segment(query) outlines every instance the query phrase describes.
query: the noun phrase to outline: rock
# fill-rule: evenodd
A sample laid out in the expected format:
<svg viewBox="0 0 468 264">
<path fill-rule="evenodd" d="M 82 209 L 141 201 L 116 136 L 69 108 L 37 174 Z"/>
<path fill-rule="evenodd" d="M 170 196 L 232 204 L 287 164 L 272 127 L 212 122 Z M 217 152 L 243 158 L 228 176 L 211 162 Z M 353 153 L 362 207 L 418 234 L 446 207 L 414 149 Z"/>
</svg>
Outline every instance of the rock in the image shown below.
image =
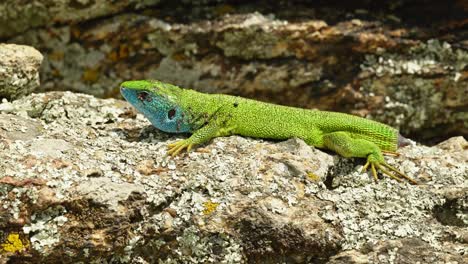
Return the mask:
<svg viewBox="0 0 468 264">
<path fill-rule="evenodd" d="M 44 129 L 41 123 L 35 120 L 31 120 L 30 118 L 26 118 L 21 116 L 13 115 L 2 114 L 0 109 L 0 138 L 10 141 L 19 140 L 27 141 L 35 138 L 41 135 Z M 8 104 L 7 102 L 3 104 Z"/>
<path fill-rule="evenodd" d="M 14 99 L 31 93 L 39 87 L 39 68 L 41 65 L 43 58 L 42 54 L 35 49 L 31 47 L 21 45 L 9 44 L 0 44 L 0 98 Z"/>
<path fill-rule="evenodd" d="M 63 153 L 64 152 L 69 150 L 73 148 L 74 146 L 66 141 L 62 139 L 37 139 L 39 140 L 34 140 L 29 147 L 30 149 L 30 153 L 35 156 L 41 156 L 56 157 L 56 158 L 60 157 Z"/>
<path fill-rule="evenodd" d="M 286 263 L 363 263 L 387 261 L 430 262 L 467 262 L 467 223 L 468 142 L 461 136 L 431 147 L 414 144 L 401 149 L 399 157 L 387 156 L 387 161 L 416 179 L 420 185 L 396 182 L 386 176 L 375 183 L 370 173 L 360 173 L 364 160 L 348 159 L 309 146 L 297 138 L 279 142 L 234 136 L 217 138 L 189 153 L 174 158 L 166 156 L 167 144 L 184 136 L 167 135 L 151 127 L 149 122 L 140 114 L 130 114 L 130 106 L 125 102 L 113 99 L 99 99 L 86 95 L 67 92 L 52 92 L 43 94 L 34 94 L 9 103 L 8 111 L 0 113 L 0 252 L 4 261 L 55 263 L 70 263 L 107 260 L 121 263 L 171 261 L 178 263 L 275 263 L 279 260 Z M 30 131 L 16 137 L 12 131 Z"/>
<path fill-rule="evenodd" d="M 183 0 L 176 8 L 168 1 L 159 1 L 156 12 L 152 9 L 135 12 L 125 12 L 84 23 L 61 24 L 29 31 L 7 40 L 35 46 L 44 53 L 46 58 L 42 69 L 43 91 L 67 89 L 103 97 L 119 97 L 118 86 L 124 79 L 157 79 L 185 87 L 207 92 L 227 93 L 287 105 L 351 113 L 384 122 L 400 129 L 403 135 L 431 144 L 458 135 L 468 136 L 466 88 L 468 84 L 468 56 L 463 28 L 467 9 L 456 1 L 441 6 L 440 1 L 403 0 L 396 6 L 383 1 L 378 5 L 371 5 L 364 1 L 352 1 L 344 5 L 340 2 L 290 1 L 270 3 L 243 1 L 196 1 L 189 8 Z M 93 1 L 72 15 L 82 17 L 74 22 L 87 19 L 86 15 L 98 13 L 100 1 Z M 116 6 L 125 4 L 109 4 L 109 10 Z M 426 20 L 426 13 L 431 14 L 430 22 Z"/>
<path fill-rule="evenodd" d="M 335 256 L 327 263 L 332 264 L 341 264 L 382 263 L 465 263 L 468 261 L 468 257 L 458 254 L 455 252 L 450 250 L 444 251 L 438 250 L 423 240 L 415 238 L 408 238 L 404 239 L 392 240 L 379 242 L 364 249 L 360 252 L 353 250 L 345 251 Z"/>
<path fill-rule="evenodd" d="M 96 202 L 108 206 L 109 209 L 117 211 L 118 209 L 118 203 L 122 201 L 126 201 L 132 193 L 143 193 L 144 191 L 143 186 L 126 182 L 118 183 L 113 182 L 112 179 L 105 177 L 99 178 L 91 178 L 87 181 L 80 183 L 73 192 L 77 192 L 80 196 L 87 197 Z"/>
<path fill-rule="evenodd" d="M 126 1 L 121 1 L 111 2 L 103 0 L 97 0 L 91 1 L 87 0 L 69 1 L 44 0 L 40 1 L 31 1 L 20 4 L 15 0 L 4 0 L 0 5 L 0 38 L 10 37 L 35 27 L 47 26 L 51 26 L 55 24 L 71 23 L 75 23 L 92 19 L 103 16 L 108 16 L 120 12 L 132 4 L 138 8 L 157 4 L 160 0 Z"/>
</svg>

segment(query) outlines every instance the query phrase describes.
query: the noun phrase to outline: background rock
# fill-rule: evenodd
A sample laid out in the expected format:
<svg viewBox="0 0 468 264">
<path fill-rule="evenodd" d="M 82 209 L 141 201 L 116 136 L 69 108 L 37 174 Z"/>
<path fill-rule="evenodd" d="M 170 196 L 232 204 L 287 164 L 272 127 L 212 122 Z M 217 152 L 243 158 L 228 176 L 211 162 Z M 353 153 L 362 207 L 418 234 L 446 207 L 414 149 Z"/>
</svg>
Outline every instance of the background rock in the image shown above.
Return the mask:
<svg viewBox="0 0 468 264">
<path fill-rule="evenodd" d="M 403 239 L 386 241 L 377 243 L 363 250 L 363 252 L 358 252 L 355 250 L 346 251 L 335 256 L 328 263 L 333 264 L 344 263 L 348 264 L 367 263 L 388 263 L 392 262 L 399 263 L 406 263 L 414 261 L 418 261 L 421 263 L 462 263 L 466 262 L 466 258 L 442 251 L 436 249 L 432 247 L 427 243 L 419 239 L 409 238 L 411 239 Z"/>
<path fill-rule="evenodd" d="M 29 29 L 60 24 L 74 24 L 99 17 L 112 15 L 125 10 L 125 8 L 132 7 L 137 9 L 159 3 L 159 0 L 131 0 L 115 1 L 93 0 L 43 0 L 39 1 L 35 0 L 22 2 L 21 4 L 15 0 L 4 0 L 0 5 L 0 38 L 10 37 L 23 32 Z"/>
<path fill-rule="evenodd" d="M 0 44 L 0 98 L 14 99 L 29 94 L 39 87 L 40 82 L 39 79 L 39 68 L 44 57 L 35 49 L 31 47 L 21 45 L 9 44 Z"/>
<path fill-rule="evenodd" d="M 29 95 L 38 84 L 37 70 L 42 56 L 36 50 L 20 60 L 9 54 L 22 54 L 33 48 L 0 44 L 0 63 L 7 65 L 3 80 L 15 85 L 0 86 L 0 96 L 11 100 L 0 103 L 0 263 L 73 263 L 90 261 L 120 263 L 305 263 L 447 263 L 468 263 L 468 144 L 464 136 L 468 135 L 467 90 L 467 4 L 463 1 L 406 0 L 398 1 L 257 1 L 203 0 L 199 1 L 131 0 L 126 1 L 74 0 L 19 2 L 7 0 L 0 3 L 0 39 L 10 43 L 27 44 L 40 50 L 45 56 L 40 72 L 42 84 L 38 91 L 47 93 Z M 307 146 L 303 141 L 295 139 L 279 142 L 233 136 L 215 139 L 192 152 L 175 158 L 166 156 L 167 144 L 183 137 L 161 133 L 125 102 L 114 99 L 100 99 L 74 92 L 82 92 L 101 97 L 119 97 L 118 86 L 122 80 L 154 78 L 206 92 L 223 92 L 282 104 L 347 112 L 382 121 L 400 129 L 404 135 L 425 143 L 444 142 L 430 147 L 414 143 L 400 150 L 400 156 L 385 159 L 421 183 L 415 186 L 385 178 L 374 183 L 370 174 L 361 172 L 363 160 L 345 158 Z M 69 90 L 73 92 L 49 92 L 56 90 Z"/>
<path fill-rule="evenodd" d="M 399 157 L 386 157 L 387 161 L 419 181 L 420 185 L 401 184 L 387 177 L 374 183 L 370 174 L 360 172 L 364 162 L 360 159 L 347 159 L 315 149 L 296 139 L 280 142 L 257 140 L 235 136 L 218 138 L 188 154 L 174 158 L 166 156 L 166 145 L 179 137 L 161 133 L 125 102 L 112 99 L 102 100 L 86 95 L 63 92 L 29 95 L 8 105 L 8 112 L 1 113 L 0 144 L 0 246 L 3 262 L 40 263 L 75 263 L 80 261 L 139 262 L 155 263 L 159 261 L 201 263 L 276 263 L 280 260 L 286 263 L 358 263 L 392 261 L 405 263 L 426 262 L 446 262 L 463 263 L 467 261 L 467 206 L 468 142 L 459 136 L 432 147 L 414 145 L 403 148 Z"/>
<path fill-rule="evenodd" d="M 468 62 L 466 21 L 468 6 L 464 1 L 405 0 L 401 1 L 306 1 L 209 1 L 181 1 L 176 4 L 171 1 L 122 1 L 104 5 L 102 1 L 60 1 L 53 5 L 34 1 L 28 6 L 41 5 L 34 17 L 44 14 L 47 20 L 27 19 L 28 15 L 19 15 L 32 9 L 11 6 L 11 0 L 2 5 L 18 11 L 8 13 L 5 25 L 24 24 L 16 27 L 21 34 L 3 36 L 9 42 L 28 44 L 38 48 L 46 57 L 41 73 L 43 83 L 42 90 L 69 90 L 88 93 L 102 97 L 118 97 L 118 86 L 121 81 L 131 79 L 154 78 L 207 92 L 223 92 L 282 104 L 352 113 L 385 122 L 400 129 L 405 136 L 427 143 L 434 143 L 455 135 L 468 135 L 467 66 Z"/>
</svg>

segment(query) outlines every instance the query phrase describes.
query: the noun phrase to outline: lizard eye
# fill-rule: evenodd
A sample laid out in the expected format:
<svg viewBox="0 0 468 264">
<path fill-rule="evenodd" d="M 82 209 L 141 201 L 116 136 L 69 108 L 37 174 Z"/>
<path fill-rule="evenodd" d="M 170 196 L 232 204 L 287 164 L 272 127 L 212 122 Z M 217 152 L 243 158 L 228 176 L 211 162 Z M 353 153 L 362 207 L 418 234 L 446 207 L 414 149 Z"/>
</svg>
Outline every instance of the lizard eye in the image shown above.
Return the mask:
<svg viewBox="0 0 468 264">
<path fill-rule="evenodd" d="M 176 110 L 174 109 L 170 109 L 168 112 L 168 118 L 172 120 L 175 116 L 176 114 Z"/>
<path fill-rule="evenodd" d="M 142 101 L 146 101 L 150 102 L 151 101 L 151 97 L 148 92 L 142 91 L 143 92 L 139 92 L 138 95 L 137 94 L 139 100 Z"/>
</svg>

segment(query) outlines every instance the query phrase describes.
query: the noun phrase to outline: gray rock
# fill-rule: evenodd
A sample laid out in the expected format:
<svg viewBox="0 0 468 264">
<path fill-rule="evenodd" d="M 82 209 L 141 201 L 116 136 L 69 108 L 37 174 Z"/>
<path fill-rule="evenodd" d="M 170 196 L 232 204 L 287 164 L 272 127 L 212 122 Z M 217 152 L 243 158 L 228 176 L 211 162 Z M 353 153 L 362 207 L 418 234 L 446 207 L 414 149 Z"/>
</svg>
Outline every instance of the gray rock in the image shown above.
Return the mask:
<svg viewBox="0 0 468 264">
<path fill-rule="evenodd" d="M 403 263 L 430 262 L 466 262 L 468 237 L 467 232 L 468 144 L 464 138 L 456 137 L 432 147 L 414 144 L 401 149 L 399 157 L 386 157 L 386 161 L 420 181 L 420 186 L 397 182 L 385 176 L 375 183 L 369 173 L 361 173 L 363 160 L 345 158 L 307 146 L 302 140 L 292 139 L 281 142 L 258 140 L 236 136 L 217 138 L 189 153 L 173 158 L 166 155 L 167 144 L 183 137 L 164 134 L 151 127 L 149 122 L 124 102 L 112 99 L 104 100 L 81 94 L 54 92 L 31 95 L 9 103 L 8 111 L 1 112 L 0 145 L 0 250 L 4 260 L 27 261 L 32 258 L 43 263 L 93 261 L 132 263 L 136 260 L 149 263 L 161 261 L 179 263 L 279 263 L 367 263 L 399 261 Z M 21 131 L 22 126 L 32 135 L 16 137 L 2 131 Z M 39 148 L 51 155 L 38 155 Z"/>
<path fill-rule="evenodd" d="M 57 23 L 61 24 L 66 23 L 75 23 L 103 16 L 107 16 L 121 11 L 130 6 L 136 7 L 136 9 L 143 7 L 157 4 L 160 0 L 140 0 L 118 1 L 94 0 L 93 1 L 85 0 L 72 1 L 66 0 L 54 0 L 28 1 L 20 4 L 15 0 L 3 0 L 0 4 L 0 38 L 9 37 L 35 27 L 46 26 L 51 26 Z"/>
<path fill-rule="evenodd" d="M 465 263 L 468 261 L 468 257 L 462 255 L 454 254 L 435 248 L 428 243 L 418 238 L 405 238 L 396 240 L 380 241 L 364 248 L 360 251 L 354 250 L 345 251 L 331 258 L 328 264 L 353 264 L 376 263 L 436 263 L 440 264 L 451 263 Z"/>
<path fill-rule="evenodd" d="M 22 140 L 24 141 L 33 139 L 42 134 L 43 128 L 42 124 L 36 120 L 30 118 L 14 115 L 1 114 L 2 110 L 0 110 L 0 138 L 10 141 L 18 140 Z M 0 104 L 0 105 L 4 105 L 9 103 Z"/>
<path fill-rule="evenodd" d="M 468 135 L 468 101 L 465 100 L 468 84 L 468 53 L 460 42 L 464 32 L 453 25 L 464 22 L 450 22 L 455 28 L 442 24 L 433 28 L 449 28 L 431 33 L 420 27 L 396 26 L 385 18 L 352 19 L 352 14 L 335 6 L 321 12 L 319 7 L 304 7 L 297 3 L 277 1 L 277 13 L 268 15 L 275 7 L 270 7 L 264 12 L 236 12 L 233 6 L 233 14 L 217 15 L 216 8 L 205 7 L 207 12 L 203 19 L 192 16 L 195 11 L 179 6 L 176 10 L 161 3 L 160 15 L 152 16 L 142 12 L 120 14 L 81 25 L 63 25 L 29 31 L 14 37 L 8 41 L 35 46 L 47 55 L 41 73 L 43 83 L 41 90 L 46 91 L 67 89 L 106 98 L 119 96 L 118 87 L 122 81 L 130 79 L 156 79 L 205 92 L 227 93 L 286 105 L 351 113 L 384 122 L 400 129 L 403 134 L 424 142 L 439 141 L 455 135 Z M 340 18 L 337 23 L 334 18 L 326 19 L 335 11 Z M 250 8 L 259 10 L 255 0 Z M 390 7 L 387 14 L 392 15 L 394 9 Z M 282 3 L 289 3 L 286 8 L 281 8 Z M 415 6 L 406 1 L 402 5 Z M 426 5 L 438 4 L 432 0 Z M 250 4 L 238 5 L 246 8 Z M 293 7 L 302 11 L 295 12 Z"/>
<path fill-rule="evenodd" d="M 74 146 L 66 141 L 62 139 L 39 139 L 31 142 L 31 143 L 28 147 L 28 152 L 35 156 L 41 157 L 42 156 L 46 156 L 55 158 L 59 158 L 64 152 L 73 148 Z"/>
<path fill-rule="evenodd" d="M 102 177 L 104 178 L 91 178 L 87 181 L 80 183 L 73 192 L 77 191 L 76 192 L 83 197 L 91 199 L 95 202 L 106 205 L 109 208 L 115 211 L 118 211 L 118 203 L 121 201 L 126 201 L 132 193 L 143 193 L 145 189 L 141 185 L 124 182 L 120 183 L 113 182 L 110 178 Z"/>
<path fill-rule="evenodd" d="M 39 70 L 43 57 L 41 53 L 32 47 L 22 45 L 8 44 L 0 44 L 0 99 L 3 98 L 14 99 L 29 94 L 39 87 Z"/>
</svg>

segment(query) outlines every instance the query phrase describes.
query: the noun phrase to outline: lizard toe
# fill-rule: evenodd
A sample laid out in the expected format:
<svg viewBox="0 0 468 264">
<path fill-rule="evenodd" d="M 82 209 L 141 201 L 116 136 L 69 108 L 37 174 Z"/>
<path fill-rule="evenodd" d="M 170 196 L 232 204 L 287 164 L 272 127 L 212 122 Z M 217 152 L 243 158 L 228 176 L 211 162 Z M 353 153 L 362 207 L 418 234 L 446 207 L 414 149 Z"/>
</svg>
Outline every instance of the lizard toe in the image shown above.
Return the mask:
<svg viewBox="0 0 468 264">
<path fill-rule="evenodd" d="M 400 171 L 392 166 L 386 163 L 381 156 L 372 154 L 367 157 L 367 161 L 365 165 L 363 167 L 363 171 L 367 171 L 367 170 L 370 165 L 373 177 L 377 182 L 377 171 L 380 171 L 382 174 L 387 176 L 397 181 L 402 182 L 403 178 L 413 184 L 419 184 L 415 180 Z"/>
<path fill-rule="evenodd" d="M 173 157 L 177 155 L 182 151 L 186 148 L 188 153 L 192 148 L 194 144 L 191 143 L 187 140 L 181 140 L 176 142 L 168 144 L 168 149 L 167 153 Z"/>
</svg>

